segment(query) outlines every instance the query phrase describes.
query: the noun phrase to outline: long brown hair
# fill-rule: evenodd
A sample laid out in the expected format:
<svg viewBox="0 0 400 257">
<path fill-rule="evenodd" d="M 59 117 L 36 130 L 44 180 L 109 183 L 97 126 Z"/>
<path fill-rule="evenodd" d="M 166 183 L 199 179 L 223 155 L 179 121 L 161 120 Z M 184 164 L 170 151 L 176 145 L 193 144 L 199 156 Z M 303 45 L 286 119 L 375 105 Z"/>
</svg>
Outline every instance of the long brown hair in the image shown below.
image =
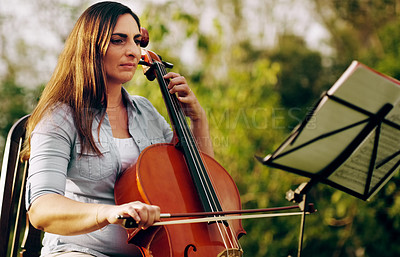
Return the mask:
<svg viewBox="0 0 400 257">
<path fill-rule="evenodd" d="M 28 159 L 30 155 L 30 139 L 32 131 L 39 122 L 52 108 L 58 104 L 65 104 L 71 107 L 72 114 L 79 138 L 85 150 L 91 149 L 99 155 L 101 154 L 95 143 L 92 133 L 92 125 L 95 114 L 100 110 L 102 113 L 101 120 L 103 120 L 107 103 L 106 75 L 103 63 L 103 58 L 105 55 L 108 47 L 112 32 L 117 22 L 119 16 L 127 13 L 131 14 L 136 21 L 140 31 L 140 21 L 136 14 L 133 13 L 131 9 L 122 4 L 114 2 L 100 2 L 89 7 L 80 17 L 76 23 L 65 44 L 64 49 L 59 57 L 58 63 L 54 71 L 50 80 L 47 84 L 37 105 L 28 121 L 26 138 L 22 155 L 24 159 Z"/>
</svg>

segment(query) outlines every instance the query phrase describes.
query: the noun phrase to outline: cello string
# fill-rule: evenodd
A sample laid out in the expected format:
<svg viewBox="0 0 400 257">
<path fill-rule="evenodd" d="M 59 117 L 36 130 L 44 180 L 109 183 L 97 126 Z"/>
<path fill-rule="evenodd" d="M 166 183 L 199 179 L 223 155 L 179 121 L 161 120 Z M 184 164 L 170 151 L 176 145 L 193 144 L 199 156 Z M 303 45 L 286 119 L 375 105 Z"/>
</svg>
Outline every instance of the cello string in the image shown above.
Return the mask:
<svg viewBox="0 0 400 257">
<path fill-rule="evenodd" d="M 232 242 L 232 238 L 235 238 L 232 234 L 232 230 L 228 229 L 222 222 L 217 222 L 216 226 L 217 226 L 219 231 L 222 239 L 224 242 L 226 237 L 229 241 L 230 246 L 234 246 L 238 247 L 238 240 L 235 241 L 237 242 Z M 197 142 L 192 140 L 194 137 L 192 134 L 191 130 L 187 130 L 187 126 L 184 126 L 184 130 L 187 135 L 188 133 L 187 137 L 191 139 L 193 151 L 195 158 L 200 163 L 199 159 L 201 159 L 201 163 L 205 165 L 206 166 L 207 165 L 201 157 L 198 150 L 196 149 L 199 149 Z M 209 191 L 211 190 L 210 187 L 211 179 L 208 175 L 208 173 L 203 169 L 207 170 L 207 167 L 203 167 L 202 165 L 199 165 L 201 169 L 199 174 L 205 182 Z M 209 196 L 212 200 L 213 202 L 218 201 L 218 198 L 214 200 L 214 195 L 210 193 Z M 183 122 L 184 116 L 182 112 L 181 115 L 181 122 Z M 219 210 L 219 208 L 213 207 L 213 209 L 218 210 Z M 231 234 L 231 237 L 227 236 Z M 229 245 L 226 242 L 225 245 Z M 217 217 L 216 215 L 213 216 Z M 217 206 L 216 203 L 215 206 Z M 228 232 L 230 231 L 231 233 Z"/>
<path fill-rule="evenodd" d="M 233 225 L 231 224 L 229 227 L 229 231 L 232 239 L 233 238 L 237 240 L 234 240 L 233 245 L 234 243 L 234 247 L 236 247 L 238 249 L 242 249 L 242 248 L 239 241 L 231 228 L 233 228 Z M 227 221 L 228 223 L 232 223 L 233 222 L 231 221 Z"/>
<path fill-rule="evenodd" d="M 227 226 L 224 225 L 223 222 L 216 222 L 221 235 L 223 242 L 224 240 L 225 245 L 227 245 L 227 243 L 225 243 L 225 240 L 223 235 L 226 235 L 227 241 L 229 241 L 229 243 L 231 247 L 226 247 L 228 251 L 229 248 L 234 248 L 237 244 L 234 243 L 232 239 L 232 234 L 229 233 L 228 230 Z M 228 221 L 224 221 L 226 222 L 230 223 Z M 231 235 L 231 238 L 230 236 L 228 235 Z M 222 230 L 221 228 L 222 225 Z M 229 225 L 228 227 L 230 228 Z M 225 231 L 222 231 L 223 230 Z"/>
<path fill-rule="evenodd" d="M 211 192 L 210 186 L 206 178 L 204 173 L 204 169 L 201 164 L 198 151 L 192 148 L 195 143 L 194 138 L 191 132 L 184 124 L 188 125 L 187 124 L 181 106 L 176 97 L 170 94 L 167 94 L 174 110 L 177 115 L 178 120 L 178 124 L 185 136 L 186 146 L 187 146 L 194 164 L 196 168 L 196 171 L 202 184 L 202 187 L 206 195 L 210 207 L 212 211 L 218 211 L 216 202 Z M 164 65 L 160 65 L 164 73 L 166 74 Z"/>
<path fill-rule="evenodd" d="M 202 160 L 201 155 L 199 155 L 198 146 L 197 142 L 193 140 L 194 138 L 190 129 L 189 131 L 188 128 L 189 127 L 181 125 L 184 123 L 187 124 L 185 119 L 185 115 L 183 113 L 181 108 L 178 108 L 179 102 L 175 101 L 177 99 L 171 96 L 171 100 L 174 99 L 174 102 L 173 100 L 175 110 L 179 111 L 180 116 L 179 117 L 180 126 L 182 130 L 186 135 L 186 138 L 190 139 L 191 144 L 188 146 L 190 146 L 195 149 L 191 150 L 190 148 L 192 157 L 196 157 L 193 159 L 196 159 L 199 163 L 199 156 Z M 222 239 L 225 241 L 223 234 L 227 235 L 231 234 L 231 237 L 227 236 L 226 238 L 228 238 L 231 246 L 235 246 L 239 249 L 238 240 L 237 240 L 233 243 L 231 238 L 237 238 L 233 235 L 233 231 L 225 226 L 221 222 L 217 222 L 217 226 L 220 232 Z M 209 191 L 211 180 L 207 173 L 203 171 L 202 165 L 197 165 L 201 168 L 200 170 L 203 181 L 207 182 L 206 184 Z M 214 195 L 209 193 L 208 199 L 210 196 L 215 203 Z M 205 165 L 207 164 L 203 161 L 201 162 Z M 214 209 L 219 210 L 218 208 L 212 207 Z M 222 232 L 221 225 L 224 231 L 225 230 L 226 231 Z M 194 148 L 193 146 L 194 145 L 198 148 Z M 225 245 L 227 245 L 226 242 Z"/>
<path fill-rule="evenodd" d="M 197 160 L 197 164 L 195 161 L 194 164 L 196 166 L 196 170 L 200 170 L 200 166 L 198 162 L 198 158 L 190 147 L 191 146 L 193 145 L 193 137 L 190 137 L 190 135 L 187 130 L 187 126 L 182 125 L 187 123 L 186 122 L 178 101 L 177 101 L 176 97 L 174 97 L 170 94 L 166 94 L 166 95 L 171 103 L 175 113 L 177 114 L 177 120 L 178 124 L 174 124 L 178 126 L 179 126 L 182 132 L 184 133 L 185 137 L 186 144 L 188 147 L 188 149 L 193 160 Z M 163 74 L 167 74 L 166 73 L 164 65 L 159 64 L 160 69 L 162 70 Z M 167 87 L 166 83 L 164 87 Z M 185 142 L 180 142 L 183 144 Z"/>
<path fill-rule="evenodd" d="M 218 222 L 217 220 L 216 225 L 218 229 L 222 240 L 224 244 L 226 249 L 229 249 L 226 239 L 227 237 L 229 240 L 229 242 L 231 246 L 233 245 L 231 241 L 228 236 L 226 236 L 226 238 L 223 236 L 225 235 L 228 235 L 225 230 L 225 234 L 224 233 L 221 228 L 221 226 L 222 222 Z M 222 226 L 224 226 L 223 224 Z"/>
<path fill-rule="evenodd" d="M 192 132 L 188 128 L 185 117 L 180 104 L 177 98 L 171 94 L 165 94 L 170 99 L 168 99 L 171 103 L 175 113 L 177 114 L 177 121 L 179 126 L 181 130 L 185 136 L 186 145 L 188 149 L 193 160 L 195 160 L 194 164 L 196 167 L 196 171 L 199 176 L 203 189 L 206 194 L 207 200 L 209 204 L 212 211 L 221 211 L 217 206 L 216 201 L 219 199 L 215 199 L 215 195 L 211 193 L 211 182 L 207 172 L 203 169 L 207 169 L 202 165 L 206 165 L 199 154 L 197 142 L 195 141 Z M 228 238 L 230 246 L 238 246 L 238 240 L 234 243 L 231 238 L 235 238 L 232 234 L 232 229 L 230 234 L 225 227 L 221 222 L 217 222 L 217 226 L 222 239 L 226 248 L 228 249 L 228 245 L 225 238 Z M 165 66 L 160 63 L 157 63 L 158 66 L 162 75 L 166 74 Z M 165 83 L 165 88 L 168 85 Z M 221 223 L 223 227 L 221 230 Z M 232 236 L 228 236 L 229 234 Z M 168 88 L 165 89 L 168 90 Z"/>
<path fill-rule="evenodd" d="M 191 132 L 184 124 L 188 125 L 187 124 L 181 106 L 176 97 L 170 94 L 167 94 L 174 110 L 177 115 L 178 120 L 178 124 L 185 136 L 186 146 L 187 146 L 191 156 L 194 161 L 193 163 L 196 167 L 197 172 L 201 181 L 203 190 L 206 194 L 208 201 L 212 211 L 218 211 L 216 201 L 212 193 L 211 194 L 211 189 L 206 177 L 204 169 L 201 164 L 198 150 L 193 149 L 193 145 L 197 146 L 195 140 L 194 142 L 194 137 Z M 164 65 L 159 65 L 164 74 L 166 74 L 165 67 Z"/>
<path fill-rule="evenodd" d="M 198 148 L 197 142 L 194 139 L 194 137 L 188 127 L 183 125 L 184 124 L 188 125 L 187 124 L 185 118 L 185 116 L 182 110 L 182 108 L 179 108 L 180 104 L 177 100 L 176 98 L 172 97 L 172 95 L 171 94 L 171 99 L 174 105 L 175 110 L 179 113 L 179 117 L 178 115 L 181 130 L 183 131 L 186 137 L 187 145 L 190 151 L 190 152 L 192 159 L 196 161 L 197 171 L 200 176 L 204 182 L 203 181 L 203 186 L 204 190 L 208 192 L 209 198 L 212 197 L 213 211 L 217 211 L 218 210 L 216 202 L 212 193 L 211 186 L 210 188 L 209 180 L 207 180 L 207 173 L 205 173 L 204 169 L 205 169 L 201 164 L 205 165 L 205 163 L 202 159 L 199 153 Z M 194 147 L 196 145 L 197 149 Z M 204 187 L 205 183 L 206 187 Z M 210 206 L 212 206 L 210 202 Z"/>
<path fill-rule="evenodd" d="M 181 106 L 176 97 L 177 96 L 173 97 L 172 94 L 166 94 L 172 104 L 172 107 L 177 115 L 177 122 L 180 124 L 175 124 L 180 126 L 181 130 L 184 134 L 186 139 L 185 142 L 188 149 L 193 160 L 195 160 L 196 171 L 199 176 L 203 189 L 206 194 L 207 200 L 209 204 L 212 211 L 221 211 L 217 206 L 216 201 L 219 201 L 215 197 L 211 192 L 211 185 L 208 183 L 211 183 L 210 179 L 206 171 L 204 171 L 205 167 L 202 166 L 207 164 L 203 161 L 201 163 L 200 158 L 202 161 L 201 155 L 199 154 L 197 142 L 195 141 L 192 132 L 188 128 L 186 121 L 185 116 L 182 110 Z M 223 224 L 223 229 L 221 229 L 221 222 L 217 222 L 217 226 L 225 246 L 228 250 L 227 244 L 228 245 L 223 235 L 229 235 L 227 229 Z M 166 74 L 165 66 L 160 64 L 157 65 L 162 73 Z M 233 243 L 230 237 L 226 236 L 229 240 L 230 245 L 233 246 L 238 244 Z M 231 234 L 233 239 L 232 232 Z M 186 124 L 186 126 L 183 125 Z"/>
</svg>

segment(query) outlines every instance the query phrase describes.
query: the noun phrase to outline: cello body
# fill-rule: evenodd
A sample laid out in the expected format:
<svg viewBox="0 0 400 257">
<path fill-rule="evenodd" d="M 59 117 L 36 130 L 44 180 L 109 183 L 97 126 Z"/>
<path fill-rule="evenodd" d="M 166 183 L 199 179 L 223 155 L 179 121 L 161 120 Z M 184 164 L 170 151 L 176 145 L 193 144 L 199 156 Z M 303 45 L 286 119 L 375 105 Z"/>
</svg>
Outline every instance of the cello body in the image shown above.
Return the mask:
<svg viewBox="0 0 400 257">
<path fill-rule="evenodd" d="M 157 144 L 146 148 L 140 155 L 136 164 L 127 169 L 117 181 L 115 189 L 115 197 L 117 205 L 133 201 L 141 201 L 146 203 L 160 206 L 161 210 L 167 210 L 172 213 L 187 213 L 203 211 L 197 192 L 188 171 L 185 160 L 181 152 L 172 144 Z M 187 224 L 153 227 L 146 230 L 135 229 L 129 232 L 129 242 L 135 244 L 141 249 L 144 256 L 164 257 L 193 256 L 209 257 L 226 256 L 241 256 L 240 253 L 233 254 L 234 250 L 230 252 L 224 243 L 236 240 L 245 233 L 240 220 L 235 220 L 228 225 L 221 223 L 205 223 Z M 236 186 L 231 177 L 220 164 L 206 154 L 202 154 L 204 162 L 208 169 L 210 178 L 224 210 L 236 210 L 241 208 L 240 197 Z M 220 229 L 227 229 L 229 233 L 223 233 L 221 237 Z"/>
</svg>

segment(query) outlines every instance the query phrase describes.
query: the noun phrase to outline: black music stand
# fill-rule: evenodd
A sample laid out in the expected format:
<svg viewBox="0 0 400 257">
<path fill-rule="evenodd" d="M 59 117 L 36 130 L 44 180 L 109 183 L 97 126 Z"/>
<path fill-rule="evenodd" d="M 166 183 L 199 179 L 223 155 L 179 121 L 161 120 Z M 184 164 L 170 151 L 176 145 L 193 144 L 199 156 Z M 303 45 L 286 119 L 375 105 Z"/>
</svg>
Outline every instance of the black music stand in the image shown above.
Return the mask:
<svg viewBox="0 0 400 257">
<path fill-rule="evenodd" d="M 287 195 L 288 200 L 301 202 L 305 205 L 306 195 L 315 184 L 322 182 L 363 200 L 369 200 L 389 181 L 400 164 L 400 82 L 394 79 L 377 72 L 358 62 L 354 61 L 339 79 L 320 99 L 302 123 L 298 125 L 284 142 L 275 152 L 263 158 L 257 157 L 259 161 L 268 166 L 280 169 L 310 178 L 309 182 L 301 185 L 295 192 L 289 191 Z M 303 214 L 300 232 L 298 257 L 301 255 L 301 251 L 305 218 Z"/>
</svg>

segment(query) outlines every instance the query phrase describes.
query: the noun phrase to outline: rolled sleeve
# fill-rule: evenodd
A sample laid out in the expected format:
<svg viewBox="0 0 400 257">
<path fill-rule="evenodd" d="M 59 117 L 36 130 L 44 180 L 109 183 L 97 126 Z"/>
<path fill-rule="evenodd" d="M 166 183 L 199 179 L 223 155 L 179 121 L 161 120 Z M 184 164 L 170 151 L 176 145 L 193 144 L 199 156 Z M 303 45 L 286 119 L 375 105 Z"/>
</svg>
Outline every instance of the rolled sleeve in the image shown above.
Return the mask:
<svg viewBox="0 0 400 257">
<path fill-rule="evenodd" d="M 72 145 L 71 132 L 68 120 L 64 115 L 56 112 L 52 114 L 50 118 L 46 118 L 41 121 L 34 130 L 31 136 L 31 151 L 29 163 L 29 167 L 26 194 L 26 206 L 27 210 L 35 199 L 42 195 L 52 193 L 64 195 L 65 193 L 65 189 L 68 165 L 71 157 L 71 149 Z"/>
</svg>

